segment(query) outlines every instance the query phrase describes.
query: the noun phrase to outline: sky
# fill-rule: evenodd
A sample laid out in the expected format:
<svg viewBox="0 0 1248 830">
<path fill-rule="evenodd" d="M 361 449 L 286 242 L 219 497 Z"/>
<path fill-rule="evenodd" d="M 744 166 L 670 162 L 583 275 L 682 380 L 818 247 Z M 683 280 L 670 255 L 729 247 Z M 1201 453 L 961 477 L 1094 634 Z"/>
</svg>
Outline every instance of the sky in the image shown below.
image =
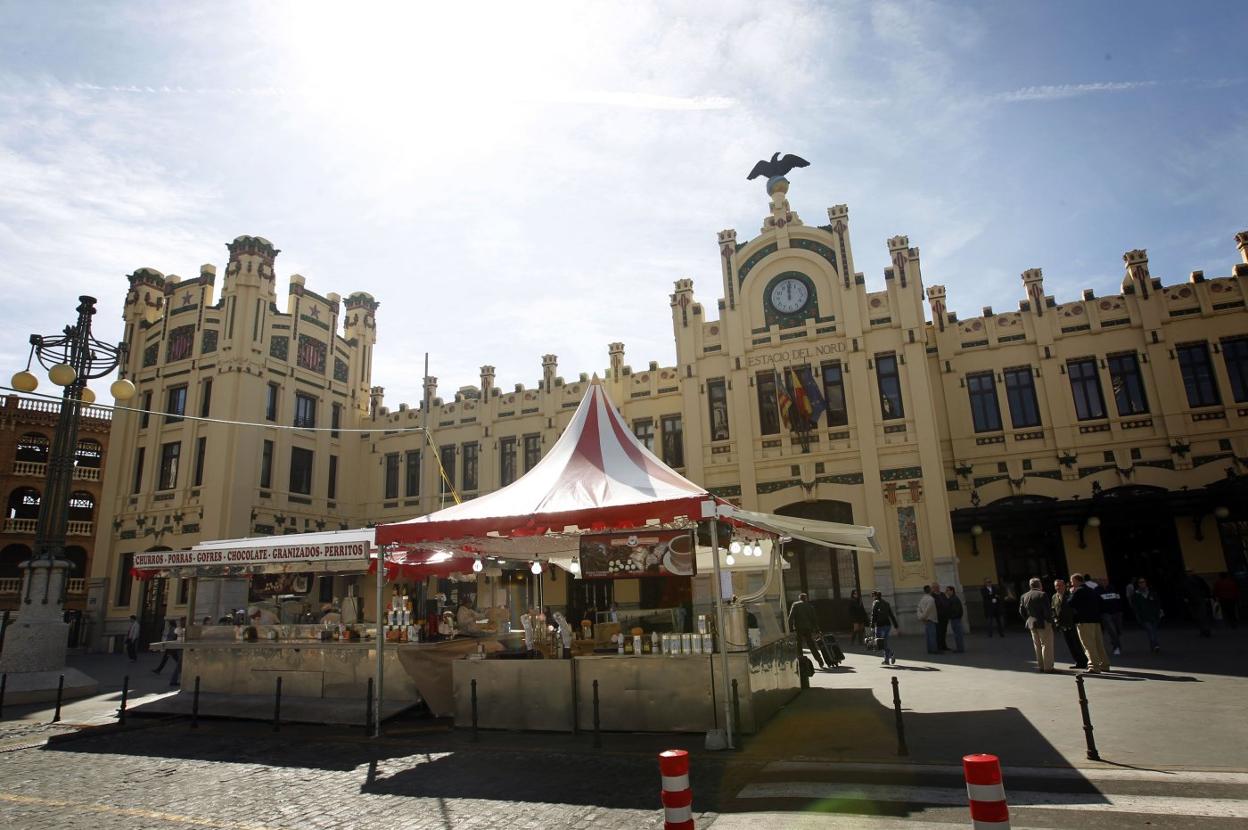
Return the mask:
<svg viewBox="0 0 1248 830">
<path fill-rule="evenodd" d="M 1040 266 L 1058 302 L 1119 291 L 1124 250 L 1148 248 L 1152 274 L 1171 284 L 1198 269 L 1224 276 L 1238 259 L 1232 236 L 1248 226 L 1248 61 L 1243 50 L 1248 4 L 1240 2 L 817 2 L 611 3 L 29 2 L 0 1 L 0 290 L 0 376 L 24 368 L 30 332 L 55 333 L 72 320 L 78 294 L 98 296 L 97 337 L 119 340 L 127 274 L 142 266 L 193 278 L 202 262 L 225 268 L 226 242 L 241 234 L 262 235 L 276 244 L 279 306 L 285 308 L 286 277 L 299 272 L 316 293 L 367 291 L 380 300 L 373 383 L 386 387 L 386 405 L 419 402 L 424 352 L 444 396 L 479 381 L 479 366 L 495 365 L 500 388 L 540 380 L 542 354 L 556 353 L 563 377 L 604 370 L 609 341 L 624 341 L 628 364 L 675 362 L 668 294 L 686 276 L 712 317 L 720 291 L 717 231 L 735 227 L 742 242 L 757 234 L 768 207 L 763 187 L 744 178 L 757 159 L 792 151 L 812 162 L 791 174 L 790 203 L 808 225 L 827 223 L 826 207 L 847 202 L 856 264 L 871 291 L 882 289 L 888 237 L 904 233 L 921 249 L 924 284 L 946 284 L 949 308 L 964 317 L 1018 307 L 1023 269 Z"/>
</svg>

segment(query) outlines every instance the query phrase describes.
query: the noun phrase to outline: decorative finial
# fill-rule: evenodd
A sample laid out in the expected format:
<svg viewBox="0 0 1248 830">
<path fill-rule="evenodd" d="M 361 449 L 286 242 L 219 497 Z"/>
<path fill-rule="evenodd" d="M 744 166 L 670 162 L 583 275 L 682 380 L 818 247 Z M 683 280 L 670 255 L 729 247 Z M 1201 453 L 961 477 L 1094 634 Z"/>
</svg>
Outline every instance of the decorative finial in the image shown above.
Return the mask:
<svg viewBox="0 0 1248 830">
<path fill-rule="evenodd" d="M 770 160 L 761 160 L 757 162 L 746 179 L 752 180 L 760 176 L 767 176 L 767 192 L 770 197 L 776 192 L 785 193 L 788 188 L 788 181 L 784 178 L 793 168 L 803 168 L 809 166 L 809 162 L 802 158 L 793 154 L 786 154 L 781 158 L 778 152 L 773 154 Z"/>
</svg>

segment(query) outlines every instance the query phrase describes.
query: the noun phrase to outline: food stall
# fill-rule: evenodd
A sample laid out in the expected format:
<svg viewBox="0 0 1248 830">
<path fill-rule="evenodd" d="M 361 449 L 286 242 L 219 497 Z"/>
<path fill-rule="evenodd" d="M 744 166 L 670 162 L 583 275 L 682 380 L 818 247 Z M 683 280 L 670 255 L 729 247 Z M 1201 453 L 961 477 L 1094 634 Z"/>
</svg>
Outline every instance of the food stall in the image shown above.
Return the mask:
<svg viewBox="0 0 1248 830">
<path fill-rule="evenodd" d="M 470 719 L 474 686 L 478 724 L 483 727 L 566 731 L 591 727 L 596 687 L 601 728 L 634 731 L 722 731 L 729 746 L 736 731 L 752 732 L 799 692 L 799 645 L 785 627 L 779 576 L 783 541 L 798 538 L 861 552 L 875 552 L 873 528 L 750 513 L 716 498 L 663 463 L 638 441 L 595 381 L 586 394 L 561 437 L 532 470 L 506 488 L 429 515 L 375 528 L 377 541 L 400 561 L 438 553 L 471 560 L 479 577 L 500 566 L 526 565 L 535 578 L 554 568 L 579 581 L 649 578 L 687 600 L 662 614 L 629 614 L 653 609 L 594 609 L 592 619 L 544 596 L 540 578 L 527 616 L 534 631 L 528 652 L 555 659 L 503 659 L 507 654 L 472 654 L 452 664 L 454 705 L 458 723 Z"/>
</svg>

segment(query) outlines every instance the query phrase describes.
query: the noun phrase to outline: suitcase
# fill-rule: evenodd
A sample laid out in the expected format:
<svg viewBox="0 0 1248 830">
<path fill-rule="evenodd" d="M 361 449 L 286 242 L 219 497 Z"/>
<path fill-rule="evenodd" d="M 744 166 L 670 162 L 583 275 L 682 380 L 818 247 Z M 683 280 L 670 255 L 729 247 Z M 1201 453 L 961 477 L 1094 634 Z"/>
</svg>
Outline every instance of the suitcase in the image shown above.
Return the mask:
<svg viewBox="0 0 1248 830">
<path fill-rule="evenodd" d="M 834 636 L 826 635 L 820 631 L 815 633 L 813 638 L 817 647 L 818 647 L 826 665 L 835 667 L 845 660 L 845 656 Z"/>
</svg>

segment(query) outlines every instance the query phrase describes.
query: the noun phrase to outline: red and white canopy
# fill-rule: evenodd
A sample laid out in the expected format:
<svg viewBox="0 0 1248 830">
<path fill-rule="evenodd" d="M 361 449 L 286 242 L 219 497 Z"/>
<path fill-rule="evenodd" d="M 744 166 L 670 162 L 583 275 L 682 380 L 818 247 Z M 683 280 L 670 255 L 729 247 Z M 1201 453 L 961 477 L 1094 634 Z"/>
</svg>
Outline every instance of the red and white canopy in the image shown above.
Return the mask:
<svg viewBox="0 0 1248 830">
<path fill-rule="evenodd" d="M 600 383 L 594 380 L 561 437 L 533 469 L 512 484 L 481 497 L 421 517 L 375 528 L 378 545 L 432 543 L 442 540 L 461 540 L 473 537 L 530 537 L 574 528 L 582 531 L 640 527 L 652 522 L 669 523 L 683 517 L 696 520 L 710 514 L 712 498 L 706 490 L 675 472 L 641 444 L 609 401 Z"/>
</svg>

